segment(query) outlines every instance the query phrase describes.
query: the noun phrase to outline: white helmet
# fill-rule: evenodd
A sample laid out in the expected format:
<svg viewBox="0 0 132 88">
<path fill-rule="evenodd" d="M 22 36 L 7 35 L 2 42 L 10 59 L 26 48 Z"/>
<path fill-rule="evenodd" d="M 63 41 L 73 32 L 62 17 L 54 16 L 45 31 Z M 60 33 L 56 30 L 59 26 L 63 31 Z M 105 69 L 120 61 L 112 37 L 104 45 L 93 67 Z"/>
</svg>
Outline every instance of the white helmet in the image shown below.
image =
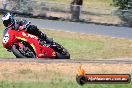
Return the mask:
<svg viewBox="0 0 132 88">
<path fill-rule="evenodd" d="M 3 15 L 2 20 L 5 27 L 9 27 L 14 26 L 15 22 L 14 18 L 10 13 L 6 13 L 8 14 Z"/>
</svg>

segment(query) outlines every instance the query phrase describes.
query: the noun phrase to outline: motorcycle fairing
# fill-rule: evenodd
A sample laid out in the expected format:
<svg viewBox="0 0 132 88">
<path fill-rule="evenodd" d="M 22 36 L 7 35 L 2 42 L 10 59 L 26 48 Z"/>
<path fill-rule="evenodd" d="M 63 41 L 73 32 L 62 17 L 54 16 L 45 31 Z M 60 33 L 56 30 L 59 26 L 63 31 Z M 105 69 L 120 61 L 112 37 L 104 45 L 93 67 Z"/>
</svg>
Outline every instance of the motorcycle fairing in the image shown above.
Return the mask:
<svg viewBox="0 0 132 88">
<path fill-rule="evenodd" d="M 12 30 L 8 30 L 5 34 L 3 40 L 3 46 L 8 49 L 10 49 L 14 43 L 19 43 L 20 41 L 19 40 L 25 41 L 31 45 L 36 53 L 36 57 L 39 58 L 48 58 L 46 57 L 51 58 L 55 58 L 56 54 L 54 50 L 51 48 L 46 46 L 42 46 L 39 44 L 38 37 L 34 35 L 27 33 L 23 30 L 21 31 Z"/>
</svg>

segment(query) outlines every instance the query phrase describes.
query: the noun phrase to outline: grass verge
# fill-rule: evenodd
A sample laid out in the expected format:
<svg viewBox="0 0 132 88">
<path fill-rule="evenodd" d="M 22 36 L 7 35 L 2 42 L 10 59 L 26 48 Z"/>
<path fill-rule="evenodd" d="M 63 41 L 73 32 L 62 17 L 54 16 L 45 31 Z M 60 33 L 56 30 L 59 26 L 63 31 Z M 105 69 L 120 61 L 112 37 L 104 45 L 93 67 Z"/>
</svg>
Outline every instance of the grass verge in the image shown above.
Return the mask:
<svg viewBox="0 0 132 88">
<path fill-rule="evenodd" d="M 3 88 L 131 88 L 132 86 L 132 84 L 87 84 L 83 86 L 78 85 L 76 82 L 70 81 L 64 81 L 64 79 L 62 79 L 56 78 L 58 79 L 52 80 L 49 82 L 20 82 L 6 81 L 1 81 L 0 83 L 0 87 Z"/>
<path fill-rule="evenodd" d="M 108 7 L 107 8 L 111 6 L 109 5 L 113 3 L 112 0 L 91 0 L 93 1 L 89 0 L 83 0 L 83 5 L 87 7 L 94 7 L 94 8 L 96 7 L 100 8 L 104 7 Z M 47 2 L 53 2 L 57 3 L 70 4 L 72 0 L 44 0 Z M 38 1 L 39 0 L 37 0 L 37 1 Z"/>
<path fill-rule="evenodd" d="M 131 58 L 132 56 L 132 42 L 131 40 L 123 39 L 113 38 L 101 36 L 93 35 L 82 34 L 76 33 L 72 33 L 60 31 L 46 30 L 42 30 L 48 34 L 46 35 L 53 37 L 55 40 L 56 41 L 63 45 L 65 47 L 70 51 L 72 59 L 103 59 L 120 58 Z"/>
<path fill-rule="evenodd" d="M 77 67 L 80 66 L 80 63 L 53 63 L 55 62 L 47 63 L 28 62 L 0 62 L 0 88 L 53 88 L 51 87 L 56 88 L 131 88 L 132 86 L 131 82 L 130 84 L 87 84 L 83 86 L 78 85 L 75 80 Z M 132 64 L 96 64 L 88 63 L 90 64 L 85 63 L 84 65 L 83 63 L 83 68 L 87 71 L 88 74 L 92 73 L 101 74 L 123 74 L 132 74 L 131 68 L 132 70 Z"/>
</svg>

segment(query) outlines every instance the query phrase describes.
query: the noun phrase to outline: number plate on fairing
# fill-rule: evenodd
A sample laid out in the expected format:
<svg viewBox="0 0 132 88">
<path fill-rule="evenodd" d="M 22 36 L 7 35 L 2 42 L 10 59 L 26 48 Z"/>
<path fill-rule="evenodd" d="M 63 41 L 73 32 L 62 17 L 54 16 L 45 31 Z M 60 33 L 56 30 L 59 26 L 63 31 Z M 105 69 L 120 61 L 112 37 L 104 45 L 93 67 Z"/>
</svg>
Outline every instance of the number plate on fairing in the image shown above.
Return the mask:
<svg viewBox="0 0 132 88">
<path fill-rule="evenodd" d="M 7 32 L 3 38 L 3 43 L 6 44 L 9 40 L 9 34 Z"/>
</svg>

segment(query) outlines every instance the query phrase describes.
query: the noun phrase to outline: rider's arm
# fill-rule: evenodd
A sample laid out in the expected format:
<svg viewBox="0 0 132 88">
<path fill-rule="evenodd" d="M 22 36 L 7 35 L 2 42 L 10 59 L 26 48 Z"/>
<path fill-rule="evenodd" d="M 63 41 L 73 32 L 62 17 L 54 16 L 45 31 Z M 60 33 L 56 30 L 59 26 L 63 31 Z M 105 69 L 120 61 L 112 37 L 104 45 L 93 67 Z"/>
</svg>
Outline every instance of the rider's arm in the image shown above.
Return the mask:
<svg viewBox="0 0 132 88">
<path fill-rule="evenodd" d="M 18 30 L 27 30 L 27 29 L 30 25 L 31 22 L 26 20 L 17 20 L 16 23 L 17 27 L 18 25 Z"/>
</svg>

